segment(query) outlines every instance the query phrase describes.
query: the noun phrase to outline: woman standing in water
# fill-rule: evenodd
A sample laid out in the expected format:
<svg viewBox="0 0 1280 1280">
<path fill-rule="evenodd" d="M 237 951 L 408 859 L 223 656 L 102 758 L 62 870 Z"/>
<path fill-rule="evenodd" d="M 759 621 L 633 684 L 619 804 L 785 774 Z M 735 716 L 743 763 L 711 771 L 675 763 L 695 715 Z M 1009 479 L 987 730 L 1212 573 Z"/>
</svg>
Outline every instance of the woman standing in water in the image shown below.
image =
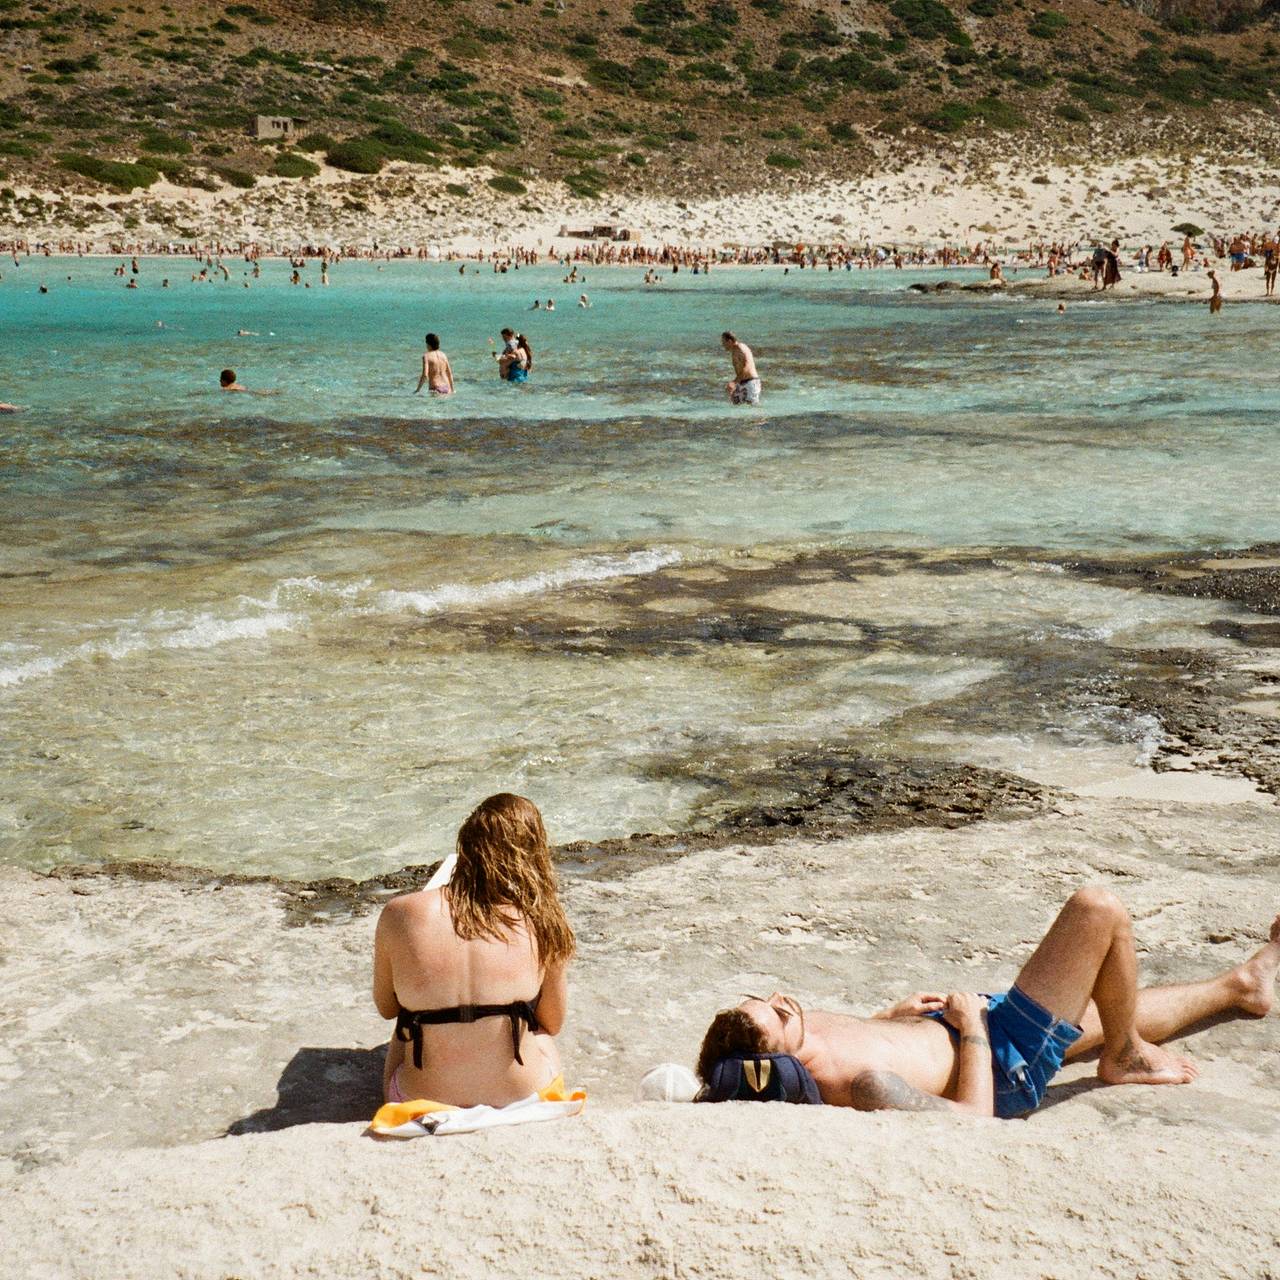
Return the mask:
<svg viewBox="0 0 1280 1280">
<path fill-rule="evenodd" d="M 554 1036 L 563 1026 L 567 1008 L 566 968 L 575 950 L 575 938 L 560 903 L 545 830 L 538 810 L 528 799 L 505 793 L 486 798 L 464 822 L 457 836 L 457 863 L 446 887 L 399 896 L 384 907 L 375 936 L 373 997 L 380 1015 L 397 1020 L 384 1067 L 384 1093 L 390 1103 L 423 1098 L 460 1106 L 483 1104 L 501 1107 L 543 1088 L 561 1072 Z"/>
</svg>

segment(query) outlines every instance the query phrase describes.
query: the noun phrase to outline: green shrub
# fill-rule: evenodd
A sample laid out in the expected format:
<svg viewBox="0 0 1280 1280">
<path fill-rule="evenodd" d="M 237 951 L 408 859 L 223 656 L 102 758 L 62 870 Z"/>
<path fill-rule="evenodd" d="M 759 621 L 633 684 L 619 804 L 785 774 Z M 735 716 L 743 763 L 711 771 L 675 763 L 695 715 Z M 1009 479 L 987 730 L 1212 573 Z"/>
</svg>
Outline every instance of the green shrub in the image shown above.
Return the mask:
<svg viewBox="0 0 1280 1280">
<path fill-rule="evenodd" d="M 259 26 L 269 26 L 275 23 L 275 18 L 268 14 L 261 12 L 254 6 L 250 4 L 237 3 L 228 6 L 226 10 L 227 15 L 231 17 L 242 17 Z"/>
<path fill-rule="evenodd" d="M 910 35 L 922 40 L 945 39 L 952 43 L 963 44 L 972 43 L 960 27 L 954 13 L 939 0 L 894 0 L 890 5 L 890 11 L 899 21 Z"/>
<path fill-rule="evenodd" d="M 790 154 L 781 152 L 772 152 L 765 156 L 765 163 L 772 167 L 787 170 L 796 170 L 802 168 L 804 164 L 803 160 Z"/>
<path fill-rule="evenodd" d="M 972 114 L 981 119 L 990 127 L 1003 130 L 1025 128 L 1029 122 L 1019 109 L 996 96 L 992 95 L 980 98 L 971 105 Z"/>
<path fill-rule="evenodd" d="M 185 184 L 188 173 L 182 161 L 176 157 L 168 156 L 157 156 L 148 158 L 148 167 L 156 168 L 162 175 L 170 181 L 179 184 Z"/>
<path fill-rule="evenodd" d="M 295 143 L 295 149 L 309 152 L 328 151 L 337 145 L 336 140 L 326 134 L 317 132 L 305 135 Z"/>
<path fill-rule="evenodd" d="M 155 130 L 145 133 L 140 144 L 140 148 L 143 152 L 166 155 L 190 155 L 193 150 L 191 143 L 185 139 L 174 137 Z"/>
<path fill-rule="evenodd" d="M 949 101 L 927 112 L 920 117 L 920 123 L 925 127 L 939 133 L 956 133 L 973 117 L 974 112 L 968 104 L 957 101 Z"/>
<path fill-rule="evenodd" d="M 1000 0 L 970 0 L 968 8 L 970 13 L 978 17 L 987 18 L 993 17 L 1000 12 Z"/>
<path fill-rule="evenodd" d="M 627 154 L 624 158 L 624 163 L 634 167 L 642 167 L 646 166 L 648 162 L 643 153 L 637 152 L 633 152 Z"/>
<path fill-rule="evenodd" d="M 476 59 L 484 56 L 487 51 L 485 43 L 475 36 L 460 33 L 447 38 L 444 43 L 447 50 L 452 56 L 468 59 Z"/>
<path fill-rule="evenodd" d="M 0 138 L 0 155 L 5 155 L 19 157 L 32 157 L 35 153 L 34 148 L 27 144 L 13 139 Z"/>
<path fill-rule="evenodd" d="M 548 106 L 558 106 L 563 104 L 565 100 L 563 95 L 557 91 L 539 86 L 526 86 L 521 89 L 522 95 L 541 105 Z"/>
<path fill-rule="evenodd" d="M 585 165 L 583 168 L 565 176 L 563 180 L 572 194 L 583 199 L 597 199 L 607 187 L 607 176 L 599 170 Z"/>
<path fill-rule="evenodd" d="M 507 174 L 499 174 L 488 179 L 488 186 L 501 193 L 515 196 L 527 194 L 527 187 L 519 179 Z"/>
<path fill-rule="evenodd" d="M 441 144 L 429 137 L 408 127 L 397 121 L 387 121 L 370 132 L 369 138 L 380 145 L 390 154 L 405 150 L 436 152 L 442 150 Z"/>
<path fill-rule="evenodd" d="M 831 138 L 838 142 L 851 142 L 857 139 L 857 133 L 850 123 L 842 121 L 828 123 L 826 127 Z"/>
<path fill-rule="evenodd" d="M 796 92 L 801 86 L 796 77 L 775 71 L 753 69 L 745 73 L 748 91 L 754 97 L 767 98 L 780 97 Z"/>
<path fill-rule="evenodd" d="M 1076 122 L 1083 122 L 1089 119 L 1088 113 L 1081 107 L 1073 103 L 1066 102 L 1059 105 L 1054 109 L 1056 115 L 1065 120 Z"/>
<path fill-rule="evenodd" d="M 1070 93 L 1095 111 L 1104 114 L 1111 114 L 1116 112 L 1117 108 L 1115 103 L 1092 85 L 1072 85 Z"/>
<path fill-rule="evenodd" d="M 304 157 L 293 152 L 285 152 L 275 157 L 273 164 L 273 171 L 277 176 L 296 179 L 313 177 L 319 174 L 320 170 L 319 166 Z"/>
<path fill-rule="evenodd" d="M 462 184 L 451 182 L 445 184 L 445 189 L 449 194 L 460 197 L 466 197 L 470 195 L 470 188 Z"/>
<path fill-rule="evenodd" d="M 874 92 L 881 93 L 891 92 L 901 87 L 905 82 L 905 77 L 886 67 L 876 67 L 868 73 L 863 82 L 866 88 Z"/>
<path fill-rule="evenodd" d="M 735 77 L 735 71 L 724 64 L 712 61 L 700 61 L 686 65 L 683 69 L 684 74 L 694 76 L 700 79 L 718 83 L 731 82 Z"/>
<path fill-rule="evenodd" d="M 106 160 L 79 153 L 69 153 L 62 156 L 59 161 L 61 167 L 121 192 L 128 192 L 138 188 L 148 188 L 160 178 L 158 170 L 148 165 Z"/>
<path fill-rule="evenodd" d="M 633 6 L 632 12 L 635 22 L 641 26 L 664 27 L 691 22 L 694 15 L 681 0 L 641 0 Z"/>
<path fill-rule="evenodd" d="M 337 19 L 353 21 L 363 20 L 377 22 L 385 21 L 388 7 L 386 0 L 312 0 L 312 16 L 320 21 Z"/>
<path fill-rule="evenodd" d="M 241 189 L 250 189 L 256 185 L 256 176 L 243 170 L 228 166 L 216 166 L 213 172 L 231 186 Z"/>
<path fill-rule="evenodd" d="M 1188 221 L 1178 224 L 1171 229 L 1174 233 L 1194 238 L 1199 238 L 1205 234 L 1204 229 Z"/>
<path fill-rule="evenodd" d="M 1051 9 L 1046 9 L 1037 13 L 1028 27 L 1028 33 L 1033 36 L 1044 39 L 1054 39 L 1069 25 L 1069 21 L 1065 14 Z"/>
<path fill-rule="evenodd" d="M 100 69 L 100 62 L 97 53 L 91 53 L 80 58 L 61 58 L 53 60 L 46 64 L 47 70 L 59 75 L 73 75 L 83 71 L 91 71 Z"/>
<path fill-rule="evenodd" d="M 345 171 L 364 174 L 374 174 L 379 172 L 386 162 L 387 157 L 385 151 L 381 145 L 368 139 L 356 138 L 340 142 L 327 149 L 326 160 L 329 165 Z"/>
<path fill-rule="evenodd" d="M 647 56 L 642 56 L 629 65 L 610 59 L 593 57 L 587 65 L 587 78 L 598 87 L 617 93 L 651 88 L 666 72 L 667 64 L 660 59 Z"/>
</svg>

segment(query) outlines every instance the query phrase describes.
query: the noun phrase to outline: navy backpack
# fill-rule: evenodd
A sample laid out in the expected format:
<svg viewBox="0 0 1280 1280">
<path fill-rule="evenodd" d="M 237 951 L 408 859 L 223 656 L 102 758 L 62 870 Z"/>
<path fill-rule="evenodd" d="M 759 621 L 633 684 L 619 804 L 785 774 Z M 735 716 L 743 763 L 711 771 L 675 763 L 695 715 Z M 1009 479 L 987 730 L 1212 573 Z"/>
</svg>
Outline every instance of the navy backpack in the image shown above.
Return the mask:
<svg viewBox="0 0 1280 1280">
<path fill-rule="evenodd" d="M 785 1054 L 757 1054 L 724 1058 L 715 1063 L 699 1101 L 718 1102 L 733 1100 L 762 1101 L 779 1101 L 800 1104 L 822 1104 L 819 1090 L 811 1074 L 794 1056 Z"/>
</svg>

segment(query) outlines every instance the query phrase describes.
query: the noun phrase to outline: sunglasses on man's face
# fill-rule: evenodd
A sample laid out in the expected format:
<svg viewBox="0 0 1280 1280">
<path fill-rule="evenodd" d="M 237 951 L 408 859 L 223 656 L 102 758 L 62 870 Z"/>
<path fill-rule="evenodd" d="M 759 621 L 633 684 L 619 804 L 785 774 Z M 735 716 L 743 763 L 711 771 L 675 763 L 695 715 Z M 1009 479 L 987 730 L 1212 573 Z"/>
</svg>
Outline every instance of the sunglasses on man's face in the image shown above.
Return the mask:
<svg viewBox="0 0 1280 1280">
<path fill-rule="evenodd" d="M 800 1020 L 802 1039 L 804 1035 L 804 1016 L 802 1008 L 794 997 L 787 995 L 778 995 L 776 1004 L 773 1000 L 749 994 L 744 994 L 741 999 L 761 1002 L 775 1011 L 785 1026 L 791 1017 L 795 1017 Z"/>
</svg>

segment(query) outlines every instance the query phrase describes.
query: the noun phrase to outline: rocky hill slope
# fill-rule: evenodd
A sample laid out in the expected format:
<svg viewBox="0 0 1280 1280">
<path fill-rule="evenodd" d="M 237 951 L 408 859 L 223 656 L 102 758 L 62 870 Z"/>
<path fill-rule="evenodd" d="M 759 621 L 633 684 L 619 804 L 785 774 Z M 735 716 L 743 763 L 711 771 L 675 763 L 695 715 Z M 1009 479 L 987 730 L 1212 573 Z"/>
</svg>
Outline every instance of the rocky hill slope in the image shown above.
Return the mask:
<svg viewBox="0 0 1280 1280">
<path fill-rule="evenodd" d="M 1132 4 L 1070 0 L 848 0 L 413 0 L 257 0 L 250 4 L 0 0 L 0 227 L 20 225 L 15 190 L 91 194 L 180 188 L 187 193 L 307 185 L 336 173 L 380 176 L 382 198 L 419 192 L 424 171 L 441 170 L 439 201 L 562 193 L 566 202 L 647 195 L 693 198 L 789 185 L 808 177 L 855 179 L 984 140 L 992 157 L 1034 153 L 1037 164 L 1148 154 L 1157 135 L 1162 154 L 1273 154 L 1280 47 L 1273 0 L 1137 0 Z M 292 138 L 261 140 L 251 132 L 260 113 L 298 121 Z M 62 224 L 77 225 L 69 203 Z"/>
</svg>

